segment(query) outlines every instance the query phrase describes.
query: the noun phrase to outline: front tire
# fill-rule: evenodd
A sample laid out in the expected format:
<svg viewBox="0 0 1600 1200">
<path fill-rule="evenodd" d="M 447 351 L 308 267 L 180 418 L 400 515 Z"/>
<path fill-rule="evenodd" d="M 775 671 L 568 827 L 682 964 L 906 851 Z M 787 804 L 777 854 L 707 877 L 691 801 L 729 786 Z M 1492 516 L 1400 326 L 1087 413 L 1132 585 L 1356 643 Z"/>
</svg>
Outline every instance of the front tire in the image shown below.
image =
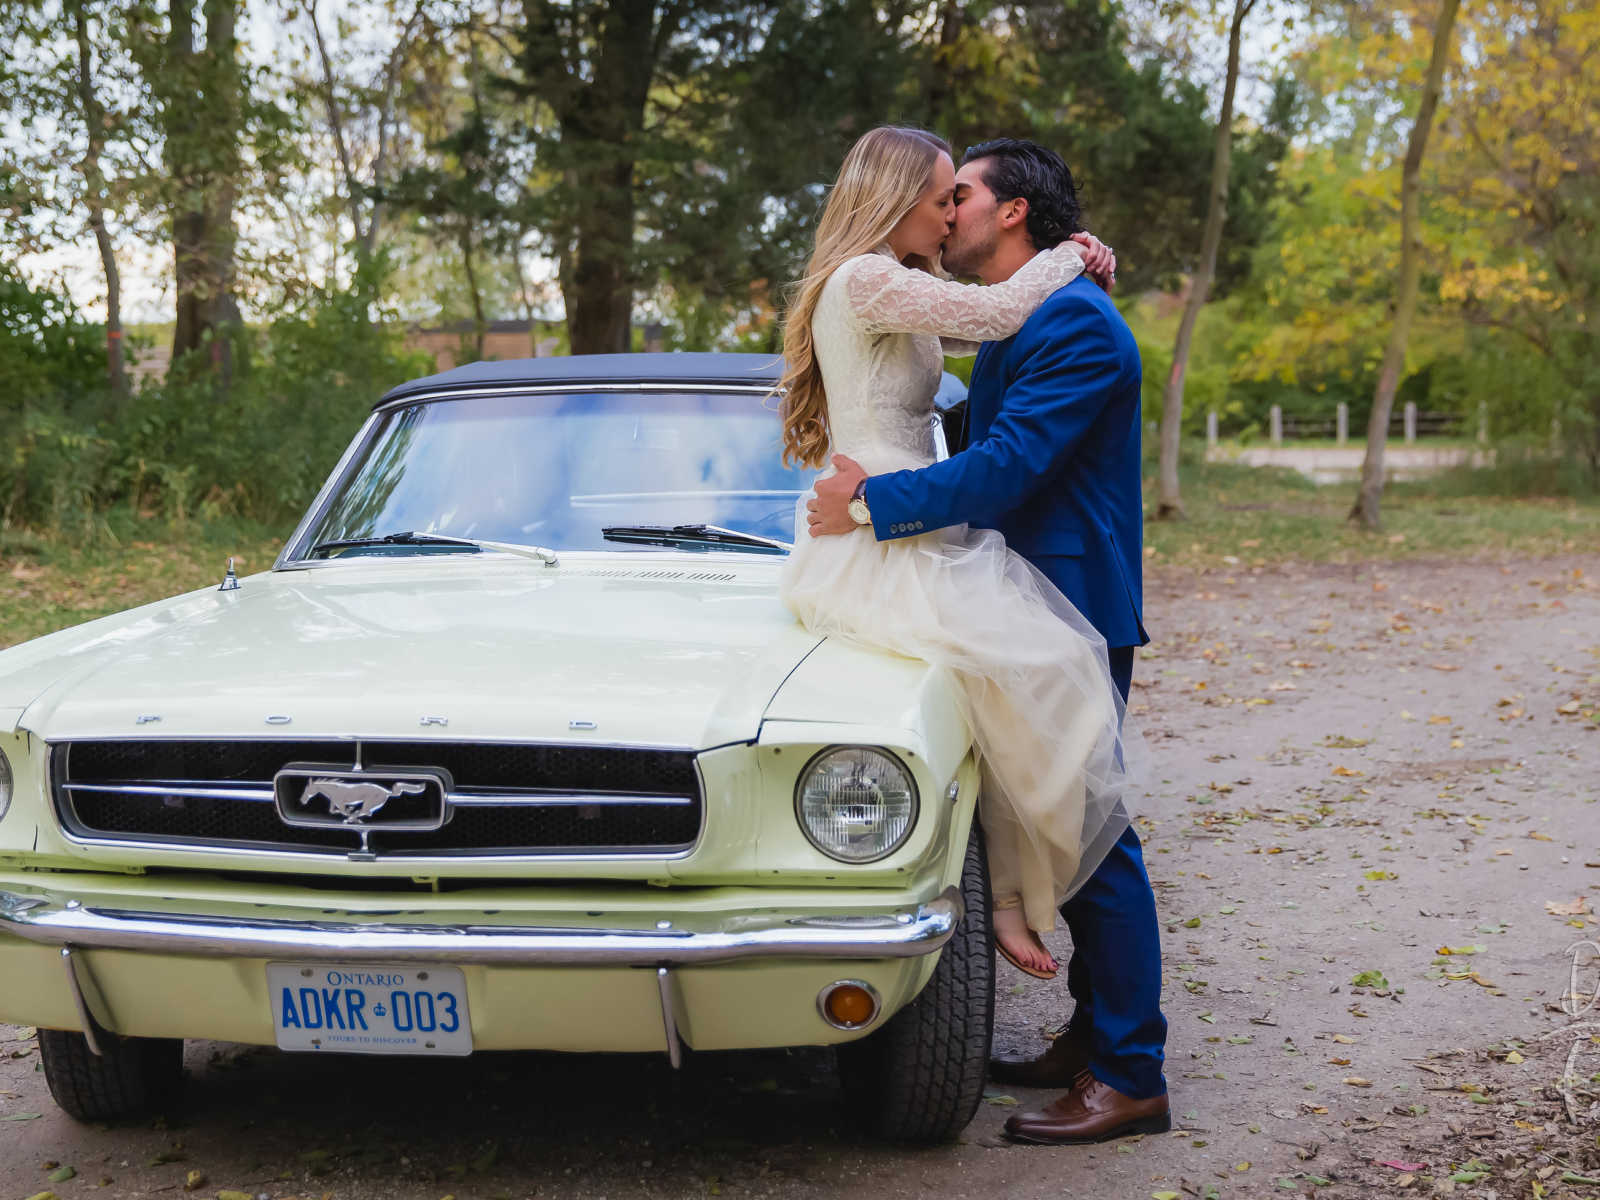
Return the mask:
<svg viewBox="0 0 1600 1200">
<path fill-rule="evenodd" d="M 878 1136 L 901 1142 L 934 1143 L 952 1140 L 970 1123 L 982 1098 L 992 1040 L 994 1001 L 995 959 L 987 862 L 980 826 L 974 818 L 963 867 L 961 888 L 966 910 L 923 992 L 879 1029 L 862 1040 L 837 1046 L 839 1074 L 847 1097 Z"/>
<path fill-rule="evenodd" d="M 178 1100 L 182 1087 L 182 1039 L 101 1037 L 103 1055 L 94 1054 L 82 1033 L 38 1029 L 39 1052 L 49 1089 L 58 1106 L 79 1121 L 104 1121 L 163 1112 Z"/>
</svg>

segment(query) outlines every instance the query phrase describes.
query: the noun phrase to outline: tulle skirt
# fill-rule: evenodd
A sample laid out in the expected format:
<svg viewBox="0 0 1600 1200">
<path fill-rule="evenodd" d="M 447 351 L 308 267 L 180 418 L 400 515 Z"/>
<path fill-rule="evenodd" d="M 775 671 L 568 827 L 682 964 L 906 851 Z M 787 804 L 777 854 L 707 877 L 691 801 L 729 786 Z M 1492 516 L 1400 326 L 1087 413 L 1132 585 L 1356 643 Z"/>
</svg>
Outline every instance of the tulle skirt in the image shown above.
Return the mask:
<svg viewBox="0 0 1600 1200">
<path fill-rule="evenodd" d="M 1042 933 L 1054 928 L 1059 904 L 1085 882 L 1126 828 L 1133 756 L 1123 729 L 1123 701 L 1111 681 L 1104 639 L 1053 584 L 992 531 L 959 526 L 881 543 L 867 527 L 840 536 L 810 537 L 803 499 L 797 511 L 797 538 L 779 585 L 784 603 L 808 629 L 927 661 L 952 672 L 982 765 L 980 815 L 987 843 L 992 888 L 997 901 L 1019 896 L 1029 928 Z"/>
</svg>

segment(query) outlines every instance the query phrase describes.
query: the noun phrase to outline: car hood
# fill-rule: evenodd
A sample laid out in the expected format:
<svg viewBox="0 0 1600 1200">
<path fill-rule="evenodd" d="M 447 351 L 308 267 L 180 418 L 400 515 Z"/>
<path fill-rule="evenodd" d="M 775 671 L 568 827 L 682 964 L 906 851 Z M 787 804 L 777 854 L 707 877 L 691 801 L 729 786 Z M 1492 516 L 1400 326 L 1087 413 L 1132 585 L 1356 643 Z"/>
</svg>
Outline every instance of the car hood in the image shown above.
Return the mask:
<svg viewBox="0 0 1600 1200">
<path fill-rule="evenodd" d="M 703 748 L 756 738 L 765 708 L 784 680 L 820 641 L 799 626 L 776 598 L 777 562 L 730 555 L 567 555 L 556 569 L 522 558 L 475 555 L 366 559 L 252 576 L 233 592 L 197 592 L 43 638 L 0 654 L 0 715 L 48 740 L 137 736 L 437 737 L 455 739 L 570 740 Z"/>
</svg>

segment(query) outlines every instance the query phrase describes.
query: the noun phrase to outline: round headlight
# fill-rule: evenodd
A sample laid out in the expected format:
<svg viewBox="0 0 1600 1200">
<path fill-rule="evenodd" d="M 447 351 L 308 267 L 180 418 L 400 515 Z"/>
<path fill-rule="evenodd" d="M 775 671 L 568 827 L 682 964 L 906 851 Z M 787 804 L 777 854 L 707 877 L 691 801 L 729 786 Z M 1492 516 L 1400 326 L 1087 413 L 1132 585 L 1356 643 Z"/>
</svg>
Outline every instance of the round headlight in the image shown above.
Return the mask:
<svg viewBox="0 0 1600 1200">
<path fill-rule="evenodd" d="M 913 776 L 895 756 L 883 749 L 868 747 L 832 747 L 817 754 L 802 772 L 796 790 L 796 815 L 801 828 L 813 845 L 832 858 L 851 863 L 873 862 L 890 854 L 902 844 L 915 824 L 919 800 Z"/>
<path fill-rule="evenodd" d="M 13 789 L 13 779 L 10 764 L 4 752 L 0 749 L 0 818 L 4 817 L 8 809 Z"/>
</svg>

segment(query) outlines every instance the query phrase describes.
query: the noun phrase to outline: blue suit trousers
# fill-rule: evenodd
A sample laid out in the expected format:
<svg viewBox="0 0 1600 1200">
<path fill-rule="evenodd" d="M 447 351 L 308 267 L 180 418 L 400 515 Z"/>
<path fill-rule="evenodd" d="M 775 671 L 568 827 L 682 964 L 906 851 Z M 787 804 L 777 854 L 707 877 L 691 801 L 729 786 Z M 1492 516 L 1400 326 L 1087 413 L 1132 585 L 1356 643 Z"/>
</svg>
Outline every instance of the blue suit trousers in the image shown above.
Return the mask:
<svg viewBox="0 0 1600 1200">
<path fill-rule="evenodd" d="M 1091 1043 L 1090 1069 L 1096 1078 L 1128 1096 L 1143 1100 L 1166 1092 L 1162 1070 L 1167 1024 L 1161 1013 L 1161 951 L 1153 891 L 1144 865 L 1140 840 L 1131 824 L 1090 879 L 1060 907 L 1074 944 L 1065 977 L 1076 1006 L 1068 1026 L 1076 1033 L 1088 1032 Z M 1134 647 L 1109 650 L 1112 679 L 1126 702 L 1131 682 Z"/>
</svg>

